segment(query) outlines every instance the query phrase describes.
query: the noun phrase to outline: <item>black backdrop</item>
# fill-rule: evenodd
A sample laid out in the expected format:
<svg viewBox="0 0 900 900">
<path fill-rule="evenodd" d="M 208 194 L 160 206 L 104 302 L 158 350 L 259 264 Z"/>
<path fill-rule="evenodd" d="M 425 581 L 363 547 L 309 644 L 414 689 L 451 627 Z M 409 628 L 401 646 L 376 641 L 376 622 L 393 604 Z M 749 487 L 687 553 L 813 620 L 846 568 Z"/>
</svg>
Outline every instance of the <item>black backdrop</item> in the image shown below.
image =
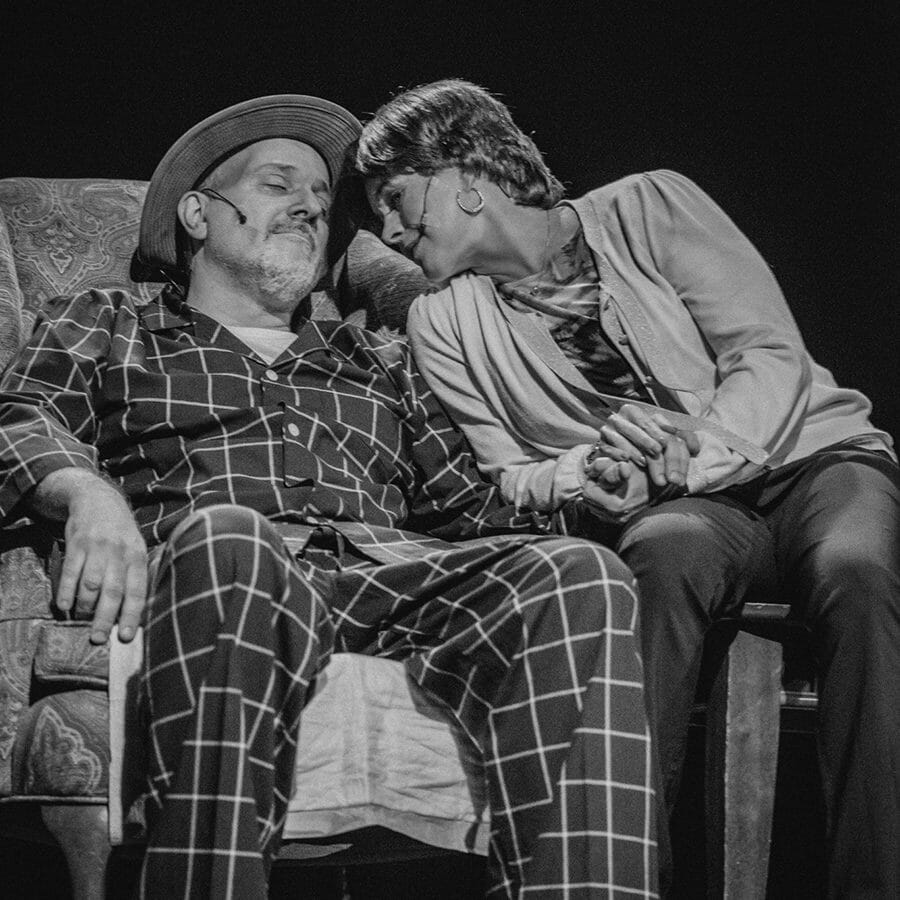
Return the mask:
<svg viewBox="0 0 900 900">
<path fill-rule="evenodd" d="M 304 3 L 213 4 L 49 3 L 19 0 L 0 11 L 0 175 L 148 177 L 170 143 L 196 121 L 229 104 L 264 93 L 315 93 L 342 103 L 362 118 L 398 89 L 445 76 L 467 77 L 501 93 L 573 195 L 630 172 L 658 167 L 681 170 L 710 192 L 760 248 L 777 275 L 813 352 L 844 383 L 862 389 L 875 401 L 874 422 L 900 435 L 896 340 L 898 332 L 898 150 L 900 30 L 896 2 L 845 4 L 833 10 L 816 0 L 769 2 L 534 2 Z"/>
</svg>

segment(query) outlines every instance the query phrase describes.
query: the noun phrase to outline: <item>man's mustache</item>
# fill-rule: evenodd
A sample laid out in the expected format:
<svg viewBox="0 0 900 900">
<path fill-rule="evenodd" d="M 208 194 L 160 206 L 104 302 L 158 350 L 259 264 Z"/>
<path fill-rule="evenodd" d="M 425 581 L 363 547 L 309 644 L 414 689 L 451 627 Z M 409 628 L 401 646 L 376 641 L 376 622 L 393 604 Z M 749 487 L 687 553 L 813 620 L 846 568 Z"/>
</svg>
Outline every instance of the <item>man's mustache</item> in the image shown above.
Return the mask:
<svg viewBox="0 0 900 900">
<path fill-rule="evenodd" d="M 317 242 L 317 235 L 315 231 L 309 224 L 303 221 L 291 222 L 273 226 L 268 234 L 293 233 L 298 234 L 306 238 L 313 247 Z"/>
</svg>

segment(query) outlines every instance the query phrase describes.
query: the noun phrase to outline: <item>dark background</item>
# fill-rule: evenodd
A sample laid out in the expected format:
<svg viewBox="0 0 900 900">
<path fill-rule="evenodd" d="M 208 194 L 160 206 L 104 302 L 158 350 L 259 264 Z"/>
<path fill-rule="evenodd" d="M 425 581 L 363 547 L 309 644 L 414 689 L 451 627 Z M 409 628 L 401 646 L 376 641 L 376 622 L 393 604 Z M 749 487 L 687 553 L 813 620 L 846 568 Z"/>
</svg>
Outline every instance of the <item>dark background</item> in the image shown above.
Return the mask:
<svg viewBox="0 0 900 900">
<path fill-rule="evenodd" d="M 0 12 L 0 112 L 5 150 L 0 175 L 149 177 L 166 147 L 193 123 L 225 106 L 260 94 L 290 92 L 317 94 L 338 101 L 363 118 L 400 88 L 446 76 L 467 77 L 502 95 L 573 196 L 633 171 L 664 167 L 680 170 L 706 189 L 756 243 L 776 273 L 815 356 L 845 384 L 862 389 L 875 401 L 875 423 L 900 434 L 895 345 L 898 332 L 898 149 L 900 29 L 896 2 L 821 4 L 819 0 L 757 3 L 543 2 L 300 3 L 214 4 L 23 3 Z"/>
<path fill-rule="evenodd" d="M 465 76 L 501 94 L 574 196 L 630 172 L 665 166 L 686 173 L 708 191 L 752 238 L 775 271 L 813 353 L 841 382 L 864 390 L 875 402 L 875 423 L 900 434 L 895 345 L 898 334 L 898 162 L 900 158 L 900 29 L 896 2 L 821 4 L 819 0 L 751 3 L 533 2 L 306 3 L 210 4 L 33 3 L 4 4 L 0 18 L 0 112 L 5 150 L 0 175 L 149 177 L 166 148 L 193 123 L 225 106 L 260 94 L 294 92 L 328 96 L 363 118 L 398 89 L 442 77 Z"/>
<path fill-rule="evenodd" d="M 633 171 L 664 167 L 684 172 L 708 191 L 761 249 L 785 291 L 812 352 L 844 384 L 862 389 L 874 400 L 874 423 L 900 436 L 896 341 L 898 336 L 898 162 L 900 158 L 900 3 L 822 4 L 820 0 L 768 2 L 535 2 L 307 3 L 208 4 L 48 3 L 19 1 L 0 11 L 0 175 L 148 178 L 167 147 L 193 123 L 228 105 L 257 95 L 286 92 L 318 94 L 341 103 L 363 119 L 397 90 L 445 76 L 465 77 L 501 94 L 573 196 Z M 821 820 L 811 740 L 791 736 L 780 775 L 771 896 L 821 896 Z M 703 860 L 697 808 L 686 806 L 678 832 L 680 857 L 697 861 L 684 896 L 700 896 Z M 689 797 L 697 804 L 700 777 L 695 772 Z"/>
</svg>

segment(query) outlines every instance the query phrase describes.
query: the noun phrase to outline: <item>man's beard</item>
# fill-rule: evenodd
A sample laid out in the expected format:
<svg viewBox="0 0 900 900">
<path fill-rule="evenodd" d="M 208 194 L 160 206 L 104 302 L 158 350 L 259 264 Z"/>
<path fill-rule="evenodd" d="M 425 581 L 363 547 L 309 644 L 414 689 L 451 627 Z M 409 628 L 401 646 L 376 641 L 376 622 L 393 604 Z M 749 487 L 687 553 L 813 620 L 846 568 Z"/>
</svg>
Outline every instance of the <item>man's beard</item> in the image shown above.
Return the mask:
<svg viewBox="0 0 900 900">
<path fill-rule="evenodd" d="M 324 266 L 324 256 L 314 235 L 307 234 L 304 239 L 309 242 L 306 250 L 300 249 L 292 259 L 286 260 L 285 254 L 275 246 L 265 248 L 261 254 L 251 258 L 219 252 L 216 259 L 237 281 L 261 299 L 265 308 L 274 313 L 293 312 L 301 301 L 309 295 L 323 274 Z"/>
</svg>

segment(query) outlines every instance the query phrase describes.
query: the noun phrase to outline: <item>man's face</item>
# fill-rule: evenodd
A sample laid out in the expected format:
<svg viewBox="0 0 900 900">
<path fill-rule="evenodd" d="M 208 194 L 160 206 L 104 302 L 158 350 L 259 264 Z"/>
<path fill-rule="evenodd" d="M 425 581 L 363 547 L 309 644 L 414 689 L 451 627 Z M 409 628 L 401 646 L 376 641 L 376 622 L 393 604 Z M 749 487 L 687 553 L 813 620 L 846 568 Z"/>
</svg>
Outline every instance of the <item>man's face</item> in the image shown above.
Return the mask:
<svg viewBox="0 0 900 900">
<path fill-rule="evenodd" d="M 208 263 L 222 268 L 273 314 L 290 313 L 311 290 L 324 272 L 326 243 L 328 234 L 327 215 L 331 197 L 329 172 L 324 160 L 312 147 L 297 141 L 279 138 L 260 141 L 245 148 L 224 162 L 205 183 L 233 202 L 247 218 L 242 225 L 235 210 L 225 202 L 209 197 L 206 206 L 207 235 L 203 243 L 203 252 Z"/>
</svg>

